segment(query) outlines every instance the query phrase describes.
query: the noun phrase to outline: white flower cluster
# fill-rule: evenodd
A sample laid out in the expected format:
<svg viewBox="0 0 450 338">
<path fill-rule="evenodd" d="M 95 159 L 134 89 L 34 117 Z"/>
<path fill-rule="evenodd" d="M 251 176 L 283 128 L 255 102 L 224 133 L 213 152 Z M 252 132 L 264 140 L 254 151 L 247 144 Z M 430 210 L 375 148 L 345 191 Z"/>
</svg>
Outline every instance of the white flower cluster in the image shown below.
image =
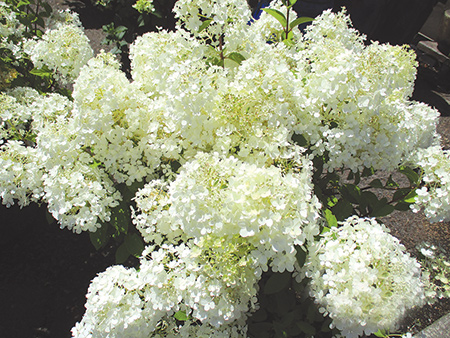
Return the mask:
<svg viewBox="0 0 450 338">
<path fill-rule="evenodd" d="M 77 135 L 77 142 L 89 148 L 96 158 L 119 183 L 125 182 L 129 185 L 135 181 L 139 181 L 151 174 L 160 162 L 161 150 L 153 144 L 156 137 L 152 120 L 151 102 L 139 91 L 132 86 L 123 72 L 119 71 L 119 63 L 109 54 L 101 54 L 95 58 L 91 59 L 81 72 L 74 85 L 73 97 L 74 101 L 74 109 L 72 113 L 74 124 L 78 126 Z"/>
<path fill-rule="evenodd" d="M 307 29 L 303 42 L 306 46 L 297 57 L 304 62 L 297 65 L 304 67 L 302 73 L 304 84 L 297 94 L 300 98 L 297 113 L 299 123 L 294 130 L 309 141 L 314 152 L 320 154 L 326 151 L 329 155 L 329 161 L 325 167 L 332 169 L 344 166 L 355 171 L 367 167 L 379 169 L 393 170 L 401 163 L 418 147 L 428 147 L 433 143 L 438 112 L 428 106 L 407 101 L 412 93 L 415 76 L 415 66 L 414 53 L 406 48 L 375 43 L 365 47 L 362 37 L 355 31 L 347 27 L 348 19 L 343 12 L 336 14 L 326 11 Z"/>
<path fill-rule="evenodd" d="M 63 22 L 56 21 L 54 28 L 48 29 L 42 37 L 38 40 L 28 40 L 25 46 L 25 50 L 29 55 L 35 67 L 40 68 L 47 67 L 54 72 L 55 77 L 63 84 L 71 83 L 78 75 L 81 69 L 93 55 L 93 51 L 86 36 L 82 27 L 78 25 L 77 16 L 73 19 L 68 19 Z"/>
<path fill-rule="evenodd" d="M 5 1 L 0 1 L 0 36 L 1 40 L 0 43 L 0 47 L 3 47 L 3 43 L 7 41 L 7 38 L 13 35 L 20 36 L 24 32 L 25 28 L 20 22 L 17 17 L 15 12 L 11 9 L 10 5 L 4 2 Z"/>
<path fill-rule="evenodd" d="M 297 165 L 302 166 L 301 171 L 283 173 L 282 169 L 273 166 L 263 167 L 243 162 L 232 157 L 222 158 L 217 155 L 199 153 L 194 160 L 187 162 L 181 169 L 175 180 L 165 188 L 151 183 L 137 193 L 136 202 L 140 212 L 134 215 L 134 221 L 146 241 L 159 244 L 164 240 L 172 243 L 193 238 L 196 243 L 206 234 L 221 238 L 232 238 L 238 236 L 255 247 L 251 254 L 259 264 L 261 270 L 267 271 L 269 262 L 273 271 L 293 271 L 296 260 L 294 245 L 303 245 L 306 240 L 313 241 L 319 230 L 318 221 L 320 204 L 312 192 L 310 163 L 305 160 Z"/>
<path fill-rule="evenodd" d="M 157 250 L 150 246 L 144 251 L 139 271 L 118 266 L 111 267 L 94 279 L 89 288 L 87 296 L 86 313 L 81 321 L 72 330 L 74 337 L 84 338 L 89 337 L 200 337 L 234 338 L 246 337 L 245 314 L 256 302 L 256 279 L 251 260 L 241 254 L 248 250 L 243 243 L 235 242 L 228 242 L 224 239 L 213 239 L 209 237 L 199 246 L 182 244 L 178 246 L 164 245 Z M 183 312 L 185 318 L 176 322 L 176 312 Z"/>
<path fill-rule="evenodd" d="M 43 186 L 43 172 L 38 162 L 39 156 L 37 148 L 25 147 L 17 141 L 11 141 L 0 148 L 0 195 L 3 204 L 8 207 L 14 204 L 16 199 L 20 207 L 26 206 L 31 202 L 39 202 L 44 195 Z"/>
<path fill-rule="evenodd" d="M 323 234 L 321 240 L 308 248 L 309 253 L 305 266 L 306 276 L 310 278 L 310 293 L 321 307 L 320 311 L 330 316 L 333 320 L 333 325 L 339 329 L 345 337 L 352 338 L 371 334 L 381 329 L 392 330 L 409 308 L 424 304 L 423 282 L 420 273 L 420 266 L 415 259 L 411 258 L 404 248 L 397 239 L 389 234 L 387 228 L 379 223 L 374 219 L 360 219 L 354 216 L 341 223 L 341 227 L 336 227 Z"/>
<path fill-rule="evenodd" d="M 439 146 L 433 146 L 425 149 L 422 149 L 415 154 L 414 163 L 418 165 L 423 171 L 422 179 L 425 185 L 416 190 L 417 195 L 415 199 L 415 203 L 411 206 L 414 212 L 418 212 L 423 209 L 426 216 L 431 222 L 438 222 L 450 220 L 450 150 L 444 150 Z"/>
<path fill-rule="evenodd" d="M 73 106 L 67 98 L 57 94 L 40 95 L 36 90 L 19 87 L 0 95 L 0 119 L 2 136 L 8 141 L 0 148 L 0 196 L 4 205 L 11 206 L 17 199 L 20 206 L 24 206 L 32 202 L 48 202 L 48 209 L 60 224 L 62 228 L 66 227 L 78 233 L 88 230 L 95 231 L 103 221 L 109 221 L 110 209 L 116 206 L 121 197 L 114 187 L 106 172 L 95 164 L 95 160 L 77 140 L 77 128 L 70 116 Z"/>
<path fill-rule="evenodd" d="M 241 30 L 244 28 L 251 16 L 251 11 L 246 1 L 238 0 L 200 0 L 196 1 L 184 0 L 180 0 L 175 3 L 174 11 L 175 17 L 179 20 L 178 27 L 182 27 L 189 31 L 197 37 L 201 37 L 207 39 L 212 39 L 210 43 L 217 46 L 221 43 L 220 39 L 228 40 L 228 34 L 230 30 Z M 220 38 L 219 37 L 224 34 L 224 37 Z"/>
<path fill-rule="evenodd" d="M 304 139 L 303 145 L 313 155 L 327 155 L 326 169 L 345 167 L 355 171 L 364 168 L 395 169 L 417 150 L 435 144 L 438 112 L 425 105 L 410 101 L 416 64 L 412 53 L 405 48 L 375 43 L 365 46 L 363 37 L 353 30 L 345 13 L 324 12 L 303 35 L 295 28 L 292 43 L 279 43 L 274 37 L 282 28 L 276 18 L 264 12 L 259 21 L 251 23 L 251 13 L 245 0 L 179 0 L 174 10 L 179 21 L 176 32 L 158 31 L 141 36 L 130 46 L 131 80 L 127 78 L 112 55 L 103 53 L 87 61 L 93 55 L 77 18 L 64 11 L 39 41 L 29 43 L 30 56 L 37 67 L 46 65 L 65 81 L 74 81 L 73 102 L 55 94 L 42 96 L 22 88 L 0 94 L 0 133 L 6 143 L 1 147 L 0 191 L 3 203 L 9 205 L 17 199 L 21 205 L 40 200 L 48 203 L 50 212 L 62 225 L 76 232 L 93 231 L 110 218 L 111 211 L 122 199 L 115 186 L 119 183 L 149 182 L 137 193 L 133 221 L 147 242 L 155 246 L 146 250 L 139 270 L 113 267 L 93 280 L 88 296 L 86 316 L 73 330 L 76 337 L 172 336 L 245 337 L 245 315 L 256 307 L 257 282 L 263 270 L 294 271 L 296 245 L 312 244 L 320 229 L 319 204 L 312 187 L 312 164 L 295 140 Z M 373 220 L 349 219 L 340 230 L 332 229 L 313 250 L 308 265 L 312 293 L 347 337 L 394 326 L 396 320 L 421 297 L 418 265 L 402 252 L 403 248 Z M 427 186 L 418 192 L 417 207 L 427 204 L 429 216 L 438 215 L 437 208 L 442 208 L 445 216 L 450 209 L 447 190 L 448 154 L 425 156 L 415 162 L 424 167 Z M 187 316 L 185 321 L 173 316 L 181 311 Z M 273 8 L 286 12 L 277 0 Z"/>
</svg>

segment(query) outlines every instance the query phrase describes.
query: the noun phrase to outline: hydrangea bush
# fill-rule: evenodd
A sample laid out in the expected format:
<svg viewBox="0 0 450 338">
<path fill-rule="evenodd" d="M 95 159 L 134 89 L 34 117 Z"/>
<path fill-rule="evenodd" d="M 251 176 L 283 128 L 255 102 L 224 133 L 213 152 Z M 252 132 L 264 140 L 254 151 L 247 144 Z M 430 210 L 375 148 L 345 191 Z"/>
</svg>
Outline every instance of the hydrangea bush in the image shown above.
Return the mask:
<svg viewBox="0 0 450 338">
<path fill-rule="evenodd" d="M 449 154 L 441 149 L 436 129 L 439 113 L 427 105 L 410 100 L 417 70 L 413 52 L 406 48 L 375 43 L 366 45 L 363 36 L 353 29 L 346 13 L 323 12 L 303 33 L 296 26 L 302 21 L 292 10 L 293 1 L 274 1 L 255 23 L 245 0 L 178 0 L 173 11 L 178 21 L 176 30 L 147 33 L 136 39 L 130 49 L 131 79 L 127 78 L 112 54 L 102 53 L 94 57 L 77 19 L 62 13 L 63 21 L 50 27 L 39 40 L 28 42 L 26 50 L 37 67 L 48 67 L 60 81 L 74 81 L 70 99 L 56 93 L 42 95 L 34 89 L 21 87 L 5 90 L 0 94 L 1 149 L 0 158 L 0 194 L 3 205 L 45 203 L 60 226 L 78 233 L 89 230 L 95 246 L 100 248 L 111 237 L 123 235 L 120 250 L 140 257 L 139 267 L 112 266 L 94 278 L 88 290 L 85 315 L 72 331 L 74 337 L 183 337 L 312 336 L 321 330 L 329 336 L 357 337 L 367 334 L 393 331 L 408 309 L 424 304 L 426 280 L 417 262 L 377 219 L 396 210 L 422 210 L 433 221 L 450 220 Z M 401 186 L 390 177 L 386 182 L 370 178 L 377 170 L 398 171 L 406 176 L 410 185 Z M 286 301 L 274 309 L 283 315 L 282 321 L 271 325 L 269 308 L 279 300 Z M 376 194 L 383 189 L 393 192 L 389 198 Z M 312 326 L 317 314 L 324 325 Z"/>
</svg>

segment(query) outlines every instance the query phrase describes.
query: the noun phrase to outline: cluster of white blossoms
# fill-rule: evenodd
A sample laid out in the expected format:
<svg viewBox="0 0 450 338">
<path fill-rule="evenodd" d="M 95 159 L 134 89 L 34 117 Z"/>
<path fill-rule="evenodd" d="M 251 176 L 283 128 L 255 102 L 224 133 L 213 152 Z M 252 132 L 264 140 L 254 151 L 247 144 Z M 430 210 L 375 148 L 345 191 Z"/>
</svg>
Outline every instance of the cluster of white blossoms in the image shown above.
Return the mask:
<svg viewBox="0 0 450 338">
<path fill-rule="evenodd" d="M 294 272 L 297 246 L 313 245 L 321 227 L 320 204 L 313 192 L 311 157 L 324 154 L 326 171 L 344 167 L 356 171 L 365 168 L 394 170 L 420 148 L 415 162 L 425 170 L 425 188 L 418 191 L 417 208 L 425 205 L 427 214 L 436 218 L 449 215 L 448 154 L 441 151 L 426 155 L 437 142 L 436 127 L 438 112 L 423 104 L 409 101 L 413 88 L 416 64 L 412 52 L 402 47 L 373 43 L 366 46 L 363 37 L 350 27 L 347 14 L 324 12 L 303 34 L 295 27 L 289 44 L 276 40 L 283 28 L 275 17 L 265 12 L 253 23 L 246 0 L 179 0 L 174 8 L 178 23 L 175 32 L 160 31 L 144 34 L 130 46 L 131 80 L 126 76 L 112 55 L 101 53 L 94 58 L 77 18 L 64 11 L 39 41 L 29 43 L 30 56 L 37 68 L 45 65 L 64 81 L 74 81 L 72 101 L 57 94 L 39 95 L 35 90 L 17 89 L 0 94 L 0 131 L 3 143 L 0 155 L 0 192 L 3 204 L 43 201 L 60 224 L 76 232 L 95 231 L 108 220 L 121 199 L 117 184 L 147 183 L 136 193 L 132 220 L 149 246 L 143 254 L 139 270 L 112 267 L 93 280 L 87 297 L 86 314 L 73 330 L 75 337 L 190 337 L 245 337 L 245 318 L 257 305 L 257 283 L 263 271 Z M 321 241 L 310 248 L 307 274 L 311 279 L 311 293 L 347 337 L 393 327 L 402 314 L 422 298 L 418 265 L 403 252 L 403 248 L 376 221 L 352 219 L 324 235 Z M 271 7 L 287 14 L 280 0 Z"/>
<path fill-rule="evenodd" d="M 103 169 L 95 165 L 95 160 L 77 140 L 77 127 L 70 118 L 73 105 L 67 98 L 55 93 L 44 96 L 32 89 L 18 87 L 0 95 L 0 105 L 1 137 L 8 141 L 0 147 L 0 195 L 3 204 L 9 206 L 14 204 L 16 199 L 22 208 L 32 202 L 44 202 L 48 204 L 49 211 L 60 224 L 62 228 L 66 227 L 78 233 L 82 231 L 96 231 L 103 221 L 108 221 L 111 213 L 110 209 L 116 206 L 121 198 L 107 174 Z"/>
<path fill-rule="evenodd" d="M 320 204 L 312 192 L 311 175 L 311 165 L 306 160 L 298 164 L 297 172 L 291 171 L 283 172 L 282 168 L 274 167 L 263 167 L 238 160 L 232 157 L 222 158 L 215 154 L 199 153 L 195 159 L 184 164 L 175 180 L 169 184 L 156 184 L 152 182 L 137 193 L 136 202 L 139 212 L 134 214 L 134 222 L 147 242 L 159 244 L 164 241 L 175 243 L 192 239 L 197 242 L 207 235 L 222 238 L 232 238 L 237 235 L 255 248 L 251 253 L 263 271 L 267 271 L 269 262 L 273 271 L 293 271 L 295 262 L 295 245 L 303 245 L 306 240 L 312 241 L 319 231 L 319 210 Z"/>
<path fill-rule="evenodd" d="M 358 337 L 364 334 L 369 335 L 381 329 L 394 330 L 397 323 L 409 308 L 424 303 L 423 281 L 420 275 L 420 265 L 406 251 L 396 238 L 389 234 L 387 228 L 379 223 L 374 219 L 363 219 L 353 216 L 327 232 L 322 234 L 320 241 L 308 247 L 309 254 L 305 266 L 305 275 L 311 279 L 309 284 L 311 296 L 315 298 L 320 307 L 320 311 L 330 316 L 333 320 L 333 325 L 338 328 L 345 337 L 350 338 Z"/>
<path fill-rule="evenodd" d="M 0 46 L 3 47 L 3 43 L 7 41 L 8 37 L 13 35 L 20 36 L 25 29 L 25 28 L 20 22 L 17 17 L 16 12 L 12 11 L 10 5 L 4 2 L 5 1 L 0 1 L 0 36 L 1 40 L 0 42 Z"/>
<path fill-rule="evenodd" d="M 413 52 L 403 47 L 374 43 L 368 46 L 364 46 L 364 39 L 354 30 L 348 28 L 348 18 L 343 12 L 336 14 L 326 11 L 309 26 L 302 42 L 306 46 L 299 53 L 298 58 L 305 61 L 297 64 L 306 68 L 302 73 L 304 84 L 298 91 L 299 103 L 296 112 L 299 122 L 295 129 L 298 134 L 302 134 L 309 142 L 312 150 L 318 154 L 327 152 L 329 157 L 326 167 L 330 169 L 346 167 L 355 171 L 367 167 L 376 169 L 393 170 L 408 157 L 411 152 L 419 147 L 428 147 L 434 143 L 438 112 L 430 107 L 419 103 L 407 101 L 412 93 L 416 70 L 416 63 Z"/>
<path fill-rule="evenodd" d="M 69 13 L 65 12 L 65 15 L 60 15 L 65 21 L 59 21 L 55 20 L 51 29 L 47 29 L 43 36 L 37 40 L 28 40 L 24 46 L 25 50 L 30 57 L 35 67 L 40 69 L 47 66 L 53 72 L 55 77 L 63 84 L 72 83 L 77 77 L 81 69 L 89 59 L 93 57 L 93 51 L 89 44 L 89 40 L 85 34 L 83 28 L 79 25 L 79 21 L 77 17 L 72 18 Z"/>
<path fill-rule="evenodd" d="M 202 0 L 196 1 L 184 0 L 180 0 L 175 3 L 174 11 L 175 16 L 178 20 L 178 28 L 182 28 L 192 33 L 194 36 L 206 39 L 213 39 L 209 42 L 214 46 L 218 46 L 223 49 L 223 44 L 228 42 L 232 43 L 230 38 L 229 33 L 238 30 L 245 30 L 245 26 L 251 17 L 251 11 L 246 1 L 238 0 Z"/>
<path fill-rule="evenodd" d="M 416 190 L 417 195 L 415 198 L 415 202 L 412 209 L 415 213 L 423 209 L 426 216 L 431 222 L 438 222 L 450 220 L 450 150 L 443 150 L 438 146 L 434 146 L 426 149 L 422 149 L 416 153 L 414 162 L 423 170 L 422 175 L 422 179 L 425 184 L 424 186 Z"/>
<path fill-rule="evenodd" d="M 17 200 L 18 205 L 22 207 L 27 205 L 31 202 L 39 202 L 43 196 L 43 172 L 38 162 L 39 157 L 37 148 L 25 147 L 17 141 L 11 141 L 4 145 L 0 149 L 0 196 L 4 205 L 9 206 L 15 204 L 15 200 Z"/>
<path fill-rule="evenodd" d="M 139 270 L 115 266 L 109 268 L 94 279 L 89 288 L 87 296 L 86 313 L 83 318 L 72 330 L 74 337 L 84 338 L 89 337 L 215 337 L 245 337 L 246 330 L 245 321 L 245 313 L 255 306 L 257 287 L 257 277 L 254 272 L 252 259 L 245 255 L 248 251 L 248 243 L 230 242 L 224 239 L 209 237 L 197 246 L 191 242 L 177 246 L 164 244 L 157 250 L 151 246 L 146 248 L 143 253 Z M 176 312 L 184 315 L 177 321 Z"/>
</svg>

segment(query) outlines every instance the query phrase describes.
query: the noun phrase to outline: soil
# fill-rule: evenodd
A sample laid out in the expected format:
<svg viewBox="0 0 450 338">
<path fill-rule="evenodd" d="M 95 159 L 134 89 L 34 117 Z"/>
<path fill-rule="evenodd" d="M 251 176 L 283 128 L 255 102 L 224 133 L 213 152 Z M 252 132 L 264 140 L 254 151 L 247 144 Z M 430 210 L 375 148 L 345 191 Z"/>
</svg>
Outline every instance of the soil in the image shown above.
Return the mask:
<svg viewBox="0 0 450 338">
<path fill-rule="evenodd" d="M 96 251 L 90 242 L 88 233 L 76 235 L 66 229 L 61 230 L 56 223 L 47 221 L 48 215 L 45 206 L 30 205 L 22 209 L 17 206 L 9 208 L 0 205 L 0 315 L 0 337 L 31 338 L 62 338 L 71 337 L 70 331 L 74 324 L 82 318 L 84 311 L 85 296 L 91 279 L 111 265 L 115 264 L 115 248 L 113 244 L 100 251 Z M 438 245 L 450 251 L 450 223 L 446 222 L 430 224 L 422 213 L 416 214 L 409 212 L 395 212 L 384 219 L 394 236 L 398 238 L 414 256 L 417 243 L 425 241 Z M 439 94 L 449 94 L 437 86 L 439 73 L 429 69 L 426 64 L 421 64 L 413 98 L 437 107 L 442 113 L 438 128 L 444 148 L 450 149 L 450 106 Z M 413 312 L 405 321 L 404 326 L 416 332 L 422 329 L 450 311 L 450 300 L 443 300 Z M 104 38 L 100 29 L 89 29 L 85 31 L 90 38 L 97 53 L 103 47 L 100 42 Z M 55 7 L 65 6 L 61 0 L 51 0 Z"/>
</svg>

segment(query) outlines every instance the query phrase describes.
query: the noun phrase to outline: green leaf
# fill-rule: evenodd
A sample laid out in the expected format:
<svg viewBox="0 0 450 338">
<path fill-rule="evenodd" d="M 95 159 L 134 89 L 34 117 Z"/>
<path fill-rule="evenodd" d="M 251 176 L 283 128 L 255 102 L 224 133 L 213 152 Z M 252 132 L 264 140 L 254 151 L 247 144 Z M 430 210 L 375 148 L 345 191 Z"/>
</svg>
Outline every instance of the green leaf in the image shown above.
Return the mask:
<svg viewBox="0 0 450 338">
<path fill-rule="evenodd" d="M 225 57 L 232 60 L 240 65 L 241 65 L 242 61 L 244 61 L 246 59 L 242 54 L 235 52 L 233 52 L 229 54 Z"/>
<path fill-rule="evenodd" d="M 384 330 L 379 329 L 378 331 L 373 334 L 377 337 L 383 338 L 386 337 L 386 331 Z"/>
<path fill-rule="evenodd" d="M 402 166 L 397 170 L 401 173 L 407 177 L 411 185 L 416 186 L 414 185 L 418 185 L 420 179 L 420 175 L 410 168 L 411 167 Z"/>
<path fill-rule="evenodd" d="M 52 9 L 51 5 L 46 2 L 41 2 L 41 4 L 43 7 L 45 11 L 46 16 L 47 16 L 52 13 Z"/>
<path fill-rule="evenodd" d="M 361 193 L 360 188 L 355 185 L 351 184 L 344 184 L 340 189 L 341 194 L 343 198 L 354 204 L 359 204 Z"/>
<path fill-rule="evenodd" d="M 386 216 L 393 212 L 395 210 L 394 206 L 391 205 L 387 203 L 387 199 L 386 198 L 382 198 L 377 204 L 373 206 L 373 209 L 370 214 L 371 217 L 381 217 Z"/>
<path fill-rule="evenodd" d="M 410 205 L 412 204 L 403 202 L 399 202 L 394 206 L 395 210 L 402 211 L 409 211 L 410 209 Z"/>
<path fill-rule="evenodd" d="M 131 217 L 130 212 L 128 209 L 128 204 L 123 201 L 121 201 L 119 205 L 111 210 L 110 224 L 114 227 L 119 234 L 122 233 L 127 234 L 128 230 L 129 224 L 131 221 Z"/>
<path fill-rule="evenodd" d="M 338 221 L 343 221 L 353 214 L 353 208 L 352 204 L 348 201 L 344 199 L 342 199 L 338 201 L 338 203 L 334 206 L 333 206 L 331 210 L 336 217 Z"/>
<path fill-rule="evenodd" d="M 369 184 L 369 186 L 373 187 L 374 188 L 382 188 L 384 187 L 380 179 L 376 179 L 372 180 Z"/>
<path fill-rule="evenodd" d="M 336 217 L 332 212 L 330 209 L 325 209 L 324 214 L 325 220 L 326 218 L 327 223 L 330 228 L 332 227 L 336 227 L 338 225 Z"/>
<path fill-rule="evenodd" d="M 92 243 L 96 250 L 98 250 L 106 245 L 109 240 L 108 231 L 108 224 L 101 224 L 103 225 L 94 232 L 89 232 L 89 235 L 91 243 Z"/>
<path fill-rule="evenodd" d="M 280 22 L 283 27 L 286 27 L 287 23 L 287 20 L 284 14 L 278 10 L 269 8 L 263 8 L 264 11 L 272 16 L 277 20 Z"/>
<path fill-rule="evenodd" d="M 136 233 L 126 234 L 124 242 L 129 253 L 130 254 L 136 257 L 140 257 L 142 252 L 144 249 L 144 244 L 140 236 Z"/>
<path fill-rule="evenodd" d="M 392 174 L 391 174 L 388 179 L 385 186 L 388 187 L 399 187 L 399 184 L 393 180 Z"/>
<path fill-rule="evenodd" d="M 26 6 L 31 4 L 30 1 L 26 0 L 22 0 L 16 5 L 18 9 L 19 8 L 22 6 Z"/>
<path fill-rule="evenodd" d="M 308 22 L 312 22 L 314 19 L 310 17 L 300 17 L 296 19 L 289 24 L 289 28 L 292 30 L 295 27 L 304 23 Z"/>
<path fill-rule="evenodd" d="M 291 274 L 286 271 L 282 273 L 274 273 L 270 276 L 265 285 L 263 290 L 264 294 L 268 295 L 277 293 L 288 287 L 289 284 L 291 280 Z"/>
<path fill-rule="evenodd" d="M 179 310 L 181 311 L 179 311 L 174 314 L 174 318 L 179 321 L 186 321 L 190 318 L 186 315 L 186 313 L 187 312 Z"/>
<path fill-rule="evenodd" d="M 124 39 L 123 38 L 126 33 L 128 29 L 127 27 L 123 26 L 118 26 L 115 30 L 115 35 L 118 40 Z"/>
<path fill-rule="evenodd" d="M 309 323 L 305 321 L 299 321 L 298 320 L 297 325 L 301 330 L 304 333 L 308 335 L 315 335 L 316 333 L 316 329 Z"/>
<path fill-rule="evenodd" d="M 412 190 L 407 196 L 403 198 L 403 202 L 410 203 L 415 203 L 415 198 L 417 195 L 416 190 Z"/>
<path fill-rule="evenodd" d="M 366 168 L 366 166 L 363 170 L 362 175 L 360 176 L 365 177 L 367 177 L 372 176 L 375 172 L 376 171 L 372 168 Z"/>
<path fill-rule="evenodd" d="M 398 189 L 394 194 L 392 198 L 394 200 L 392 201 L 397 201 L 401 200 L 407 196 L 411 191 L 411 189 L 405 188 L 401 189 Z"/>
<path fill-rule="evenodd" d="M 30 71 L 30 74 L 35 75 L 42 78 L 50 78 L 53 76 L 53 72 L 46 67 L 45 66 L 41 69 L 35 68 Z"/>
<path fill-rule="evenodd" d="M 117 188 L 120 192 L 122 194 L 123 200 L 127 202 L 127 205 L 135 196 L 136 192 L 140 189 L 145 185 L 145 181 L 135 181 L 135 182 L 128 186 L 129 185 L 123 184 L 119 185 Z"/>
<path fill-rule="evenodd" d="M 125 243 L 122 243 L 117 249 L 115 255 L 116 262 L 117 264 L 121 264 L 125 262 L 128 258 L 130 255 L 130 254 Z"/>
<path fill-rule="evenodd" d="M 308 146 L 308 142 L 304 136 L 303 135 L 294 133 L 292 136 L 292 141 L 298 145 L 302 147 L 306 147 Z"/>
<path fill-rule="evenodd" d="M 213 20 L 212 19 L 208 19 L 208 20 L 203 21 L 199 28 L 198 33 L 202 32 L 204 30 L 210 25 Z"/>
</svg>

